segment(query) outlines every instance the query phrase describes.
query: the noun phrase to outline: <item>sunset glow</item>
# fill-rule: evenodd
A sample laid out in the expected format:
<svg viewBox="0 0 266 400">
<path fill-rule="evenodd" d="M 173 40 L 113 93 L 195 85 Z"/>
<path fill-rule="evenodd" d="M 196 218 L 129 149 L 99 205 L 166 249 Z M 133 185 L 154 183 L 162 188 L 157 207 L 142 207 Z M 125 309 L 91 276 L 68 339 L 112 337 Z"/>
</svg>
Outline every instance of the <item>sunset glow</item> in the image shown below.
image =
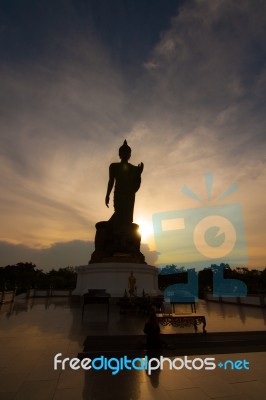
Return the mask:
<svg viewBox="0 0 266 400">
<path fill-rule="evenodd" d="M 145 241 L 143 242 L 147 243 L 149 242 L 149 238 L 153 235 L 153 229 L 152 224 L 147 221 L 148 220 L 142 219 L 138 219 L 136 223 L 139 225 L 139 231 L 141 235 L 142 241 Z"/>
<path fill-rule="evenodd" d="M 250 0 L 240 2 L 228 0 L 124 2 L 88 1 L 57 2 L 48 0 L 41 5 L 31 0 L 26 4 L 17 0 L 1 4 L 5 34 L 0 44 L 1 55 L 0 70 L 1 89 L 0 176 L 0 267 L 26 260 L 46 269 L 87 264 L 94 249 L 95 224 L 100 221 L 108 221 L 113 213 L 113 198 L 111 193 L 109 209 L 105 205 L 109 164 L 119 161 L 118 150 L 126 138 L 132 150 L 130 161 L 134 166 L 144 162 L 141 187 L 136 194 L 134 222 L 139 223 L 147 261 L 151 253 L 149 246 L 153 239 L 152 217 L 155 213 L 208 207 L 216 202 L 222 207 L 236 203 L 242 210 L 249 267 L 266 268 L 265 202 L 266 161 L 265 157 L 266 51 L 265 40 L 266 2 L 258 0 L 258 7 Z M 204 175 L 213 174 L 212 192 L 206 190 Z"/>
</svg>

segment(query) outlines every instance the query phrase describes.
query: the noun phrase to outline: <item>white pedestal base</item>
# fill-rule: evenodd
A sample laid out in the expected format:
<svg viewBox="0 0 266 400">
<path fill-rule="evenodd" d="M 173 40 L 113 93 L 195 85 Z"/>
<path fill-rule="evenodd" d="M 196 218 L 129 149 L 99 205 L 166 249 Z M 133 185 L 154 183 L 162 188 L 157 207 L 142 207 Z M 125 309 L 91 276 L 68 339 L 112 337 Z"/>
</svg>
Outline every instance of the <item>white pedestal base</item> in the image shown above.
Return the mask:
<svg viewBox="0 0 266 400">
<path fill-rule="evenodd" d="M 137 296 L 141 296 L 144 290 L 145 294 L 154 295 L 160 294 L 158 287 L 158 272 L 156 267 L 144 264 L 126 263 L 98 263 L 96 264 L 88 264 L 90 265 L 76 267 L 76 271 L 78 274 L 77 281 L 77 285 L 72 295 L 82 295 L 88 291 L 88 289 L 106 289 L 106 292 L 110 293 L 111 297 L 123 297 L 126 289 L 128 294 L 128 279 L 132 271 L 136 279 Z"/>
</svg>

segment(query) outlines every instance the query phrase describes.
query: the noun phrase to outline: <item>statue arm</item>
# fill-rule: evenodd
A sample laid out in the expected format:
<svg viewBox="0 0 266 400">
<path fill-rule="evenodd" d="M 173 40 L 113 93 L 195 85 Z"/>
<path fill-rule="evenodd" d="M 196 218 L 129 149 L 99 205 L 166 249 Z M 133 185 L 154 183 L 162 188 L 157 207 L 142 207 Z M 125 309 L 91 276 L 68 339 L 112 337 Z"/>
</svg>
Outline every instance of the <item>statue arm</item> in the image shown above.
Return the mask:
<svg viewBox="0 0 266 400">
<path fill-rule="evenodd" d="M 141 162 L 142 163 L 138 164 L 138 166 L 140 174 L 141 176 L 141 172 L 142 173 L 144 168 L 144 164 Z"/>
<path fill-rule="evenodd" d="M 115 177 L 114 170 L 112 164 L 111 164 L 109 168 L 109 179 L 108 183 L 106 196 L 105 201 L 106 206 L 109 208 L 109 200 L 110 194 L 112 190 L 114 183 Z"/>
<path fill-rule="evenodd" d="M 137 178 L 136 183 L 135 192 L 137 192 L 141 184 L 141 175 L 143 171 L 144 167 L 144 164 L 141 162 L 139 165 L 138 163 L 137 170 L 138 168 L 137 173 Z"/>
</svg>

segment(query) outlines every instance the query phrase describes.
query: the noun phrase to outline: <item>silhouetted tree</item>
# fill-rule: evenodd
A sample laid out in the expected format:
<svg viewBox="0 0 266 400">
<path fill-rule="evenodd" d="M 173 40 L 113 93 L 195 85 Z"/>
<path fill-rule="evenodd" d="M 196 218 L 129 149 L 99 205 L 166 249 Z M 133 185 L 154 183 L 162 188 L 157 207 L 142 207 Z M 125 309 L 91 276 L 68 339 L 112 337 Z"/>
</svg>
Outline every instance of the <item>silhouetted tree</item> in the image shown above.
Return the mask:
<svg viewBox="0 0 266 400">
<path fill-rule="evenodd" d="M 19 262 L 19 263 L 0 268 L 0 290 L 14 290 L 16 287 L 17 293 L 26 292 L 30 288 L 49 289 L 51 286 L 55 289 L 75 289 L 76 281 L 77 274 L 72 267 L 61 268 L 58 270 L 53 270 L 45 274 L 42 270 L 37 269 L 35 264 L 28 262 Z"/>
</svg>

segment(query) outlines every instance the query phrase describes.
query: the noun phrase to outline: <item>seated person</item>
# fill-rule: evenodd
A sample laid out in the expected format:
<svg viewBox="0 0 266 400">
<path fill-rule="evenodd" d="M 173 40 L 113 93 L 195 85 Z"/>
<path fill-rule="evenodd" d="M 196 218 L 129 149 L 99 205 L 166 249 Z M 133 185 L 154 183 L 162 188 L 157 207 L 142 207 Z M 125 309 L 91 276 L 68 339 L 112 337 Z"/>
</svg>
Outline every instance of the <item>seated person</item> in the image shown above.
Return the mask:
<svg viewBox="0 0 266 400">
<path fill-rule="evenodd" d="M 160 329 L 155 310 L 152 310 L 149 319 L 145 324 L 144 328 L 144 332 L 147 336 L 147 341 L 146 341 L 148 349 L 152 349 L 161 347 L 160 333 Z"/>
</svg>

